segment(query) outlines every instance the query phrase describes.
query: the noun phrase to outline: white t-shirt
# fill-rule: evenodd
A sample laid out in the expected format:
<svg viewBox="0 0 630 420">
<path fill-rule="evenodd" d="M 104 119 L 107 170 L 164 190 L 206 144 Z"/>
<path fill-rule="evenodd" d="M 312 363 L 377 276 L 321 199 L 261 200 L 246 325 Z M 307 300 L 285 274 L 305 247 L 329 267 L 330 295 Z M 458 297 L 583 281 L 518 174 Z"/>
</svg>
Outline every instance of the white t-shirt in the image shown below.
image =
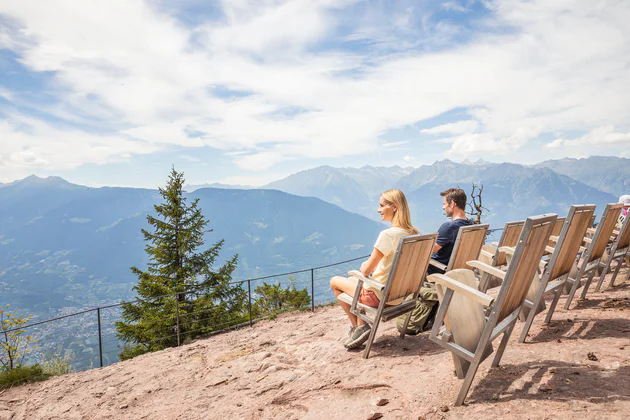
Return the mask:
<svg viewBox="0 0 630 420">
<path fill-rule="evenodd" d="M 394 258 L 400 239 L 405 236 L 410 235 L 407 231 L 401 228 L 396 227 L 392 227 L 381 232 L 375 243 L 374 248 L 378 249 L 383 254 L 383 258 L 379 262 L 372 275 L 372 278 L 383 285 L 387 282 Z M 374 292 L 379 299 L 382 299 L 382 291 L 376 289 L 367 285 L 364 283 L 363 287 Z M 397 304 L 401 299 L 394 302 L 387 302 L 390 304 Z"/>
</svg>

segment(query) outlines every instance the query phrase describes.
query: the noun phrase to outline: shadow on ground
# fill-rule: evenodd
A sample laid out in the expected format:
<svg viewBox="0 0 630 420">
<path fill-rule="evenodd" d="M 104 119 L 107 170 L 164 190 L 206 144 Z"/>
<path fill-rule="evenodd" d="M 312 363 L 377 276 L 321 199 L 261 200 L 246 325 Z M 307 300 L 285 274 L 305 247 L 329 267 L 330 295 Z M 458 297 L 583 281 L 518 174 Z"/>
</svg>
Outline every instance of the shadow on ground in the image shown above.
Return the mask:
<svg viewBox="0 0 630 420">
<path fill-rule="evenodd" d="M 608 370 L 594 365 L 578 365 L 550 360 L 540 362 L 514 365 L 505 365 L 499 368 L 491 369 L 486 376 L 481 379 L 470 395 L 469 402 L 502 402 L 514 400 L 550 400 L 561 401 L 580 400 L 592 403 L 601 403 L 619 400 L 630 401 L 630 366 L 622 366 L 615 370 Z"/>
</svg>

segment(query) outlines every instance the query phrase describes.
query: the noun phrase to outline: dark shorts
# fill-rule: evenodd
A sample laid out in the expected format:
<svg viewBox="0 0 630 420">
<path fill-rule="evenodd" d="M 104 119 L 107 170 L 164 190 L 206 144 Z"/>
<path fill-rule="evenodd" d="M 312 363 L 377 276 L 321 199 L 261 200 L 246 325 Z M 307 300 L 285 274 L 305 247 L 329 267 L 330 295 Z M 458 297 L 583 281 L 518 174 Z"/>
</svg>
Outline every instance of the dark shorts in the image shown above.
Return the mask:
<svg viewBox="0 0 630 420">
<path fill-rule="evenodd" d="M 366 288 L 361 288 L 360 294 L 359 297 L 359 302 L 367 306 L 372 307 L 378 307 L 380 303 L 380 301 L 374 292 L 370 290 L 364 289 Z"/>
</svg>

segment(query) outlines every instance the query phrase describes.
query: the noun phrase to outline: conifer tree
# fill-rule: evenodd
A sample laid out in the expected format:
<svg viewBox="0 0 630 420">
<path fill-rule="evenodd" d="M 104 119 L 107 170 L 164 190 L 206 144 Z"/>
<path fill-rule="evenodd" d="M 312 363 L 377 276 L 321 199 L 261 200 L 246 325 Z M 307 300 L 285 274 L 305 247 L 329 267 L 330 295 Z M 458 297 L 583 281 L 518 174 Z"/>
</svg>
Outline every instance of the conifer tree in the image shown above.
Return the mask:
<svg viewBox="0 0 630 420">
<path fill-rule="evenodd" d="M 147 352 L 177 345 L 178 313 L 180 341 L 197 337 L 244 321 L 246 293 L 241 286 L 230 285 L 231 276 L 236 267 L 238 255 L 234 256 L 217 269 L 212 266 L 224 243 L 223 239 L 206 250 L 200 250 L 204 244 L 204 236 L 208 222 L 200 210 L 197 198 L 189 206 L 183 190 L 184 176 L 172 168 L 166 187 L 158 189 L 164 203 L 154 206 L 158 217 L 147 215 L 147 221 L 153 227 L 152 231 L 141 229 L 146 243 L 145 250 L 150 260 L 146 272 L 131 266 L 132 271 L 138 278 L 138 284 L 134 288 L 138 295 L 137 301 L 123 303 L 122 321 L 116 322 L 117 336 L 126 343 L 120 356 L 122 360 Z"/>
</svg>

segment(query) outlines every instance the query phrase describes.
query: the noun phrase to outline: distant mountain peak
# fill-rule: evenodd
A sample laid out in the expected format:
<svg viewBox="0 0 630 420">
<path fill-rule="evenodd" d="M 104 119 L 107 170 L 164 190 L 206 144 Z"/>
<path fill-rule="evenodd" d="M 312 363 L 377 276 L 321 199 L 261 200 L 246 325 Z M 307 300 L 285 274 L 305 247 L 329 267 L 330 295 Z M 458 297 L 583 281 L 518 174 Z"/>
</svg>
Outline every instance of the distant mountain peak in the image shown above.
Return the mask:
<svg viewBox="0 0 630 420">
<path fill-rule="evenodd" d="M 73 188 L 84 188 L 79 185 L 73 184 L 58 176 L 39 177 L 35 175 L 31 175 L 23 179 L 4 184 L 0 184 L 1 188 L 16 187 L 22 188 L 43 187 L 50 187 Z"/>
</svg>

